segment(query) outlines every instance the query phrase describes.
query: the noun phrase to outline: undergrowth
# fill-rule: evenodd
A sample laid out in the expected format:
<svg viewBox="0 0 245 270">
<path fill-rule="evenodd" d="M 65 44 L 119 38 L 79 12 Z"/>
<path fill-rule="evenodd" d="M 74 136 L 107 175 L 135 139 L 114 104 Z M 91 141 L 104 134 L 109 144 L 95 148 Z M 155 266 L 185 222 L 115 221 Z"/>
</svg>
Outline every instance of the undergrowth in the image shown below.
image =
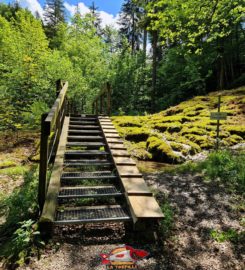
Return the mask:
<svg viewBox="0 0 245 270">
<path fill-rule="evenodd" d="M 42 245 L 39 235 L 40 234 L 35 223 L 38 215 L 37 194 L 38 177 L 37 166 L 32 166 L 29 171 L 23 170 L 24 176 L 24 181 L 21 187 L 15 189 L 13 193 L 9 196 L 2 195 L 0 198 L 0 215 L 5 217 L 5 223 L 0 226 L 0 258 L 4 259 L 6 265 L 17 266 L 23 264 L 34 251 L 36 249 Z"/>
<path fill-rule="evenodd" d="M 189 162 L 178 167 L 176 171 L 180 173 L 203 173 L 205 180 L 210 181 L 216 181 L 217 183 L 221 183 L 230 191 L 239 193 L 243 194 L 245 191 L 245 152 L 238 152 L 234 153 L 228 150 L 221 150 L 219 151 L 215 151 L 209 154 L 208 158 L 205 161 L 197 163 Z"/>
</svg>

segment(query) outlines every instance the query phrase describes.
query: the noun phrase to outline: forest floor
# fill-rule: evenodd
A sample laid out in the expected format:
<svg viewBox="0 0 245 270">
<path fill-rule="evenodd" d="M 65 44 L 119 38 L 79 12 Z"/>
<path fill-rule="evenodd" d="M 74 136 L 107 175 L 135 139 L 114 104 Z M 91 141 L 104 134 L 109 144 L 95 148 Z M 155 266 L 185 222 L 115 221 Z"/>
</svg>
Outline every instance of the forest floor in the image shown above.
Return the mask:
<svg viewBox="0 0 245 270">
<path fill-rule="evenodd" d="M 206 182 L 200 174 L 174 174 L 166 172 L 154 173 L 147 173 L 143 174 L 150 187 L 156 191 L 156 196 L 159 201 L 167 200 L 172 210 L 174 219 L 170 235 L 160 244 L 154 244 L 144 243 L 133 235 L 127 233 L 123 224 L 112 224 L 108 227 L 102 224 L 73 227 L 56 228 L 54 237 L 41 252 L 41 256 L 39 260 L 34 256 L 30 258 L 30 263 L 18 269 L 49 270 L 63 270 L 70 269 L 89 270 L 93 269 L 102 270 L 106 268 L 101 264 L 100 253 L 108 253 L 119 245 L 128 244 L 136 248 L 144 249 L 150 253 L 149 257 L 140 262 L 140 268 L 146 270 L 169 269 L 198 270 L 244 270 L 245 251 L 239 236 L 244 229 L 244 206 L 240 198 L 228 192 L 222 187 L 212 182 Z M 5 162 L 0 171 L 0 183 L 2 193 L 9 194 L 15 189 L 21 186 L 22 180 L 20 171 L 14 177 L 5 172 L 6 160 L 11 161 L 15 168 L 28 166 L 28 157 L 33 154 L 35 146 L 30 136 L 28 140 L 24 140 L 19 144 L 14 145 L 8 153 L 3 148 L 0 152 L 0 160 Z M 4 268 L 0 261 L 0 270 Z"/>
<path fill-rule="evenodd" d="M 173 175 L 165 173 L 146 174 L 145 177 L 149 185 L 158 190 L 157 197 L 167 196 L 170 204 L 174 212 L 174 227 L 170 237 L 164 241 L 164 245 L 150 244 L 146 244 L 138 240 L 131 236 L 126 236 L 123 224 L 112 224 L 109 229 L 102 224 L 93 227 L 85 226 L 78 228 L 65 228 L 57 231 L 53 241 L 43 253 L 40 260 L 33 258 L 28 266 L 19 269 L 53 270 L 78 269 L 86 270 L 95 269 L 102 270 L 106 268 L 101 265 L 100 253 L 108 253 L 112 250 L 120 245 L 129 244 L 136 248 L 146 249 L 150 254 L 149 258 L 140 262 L 140 268 L 146 270 L 161 270 L 180 269 L 187 270 L 191 269 L 202 270 L 240 270 L 244 269 L 245 254 L 241 241 L 235 242 L 223 239 L 223 234 L 218 232 L 231 231 L 243 232 L 244 227 L 240 224 L 241 218 L 241 202 L 216 185 L 211 183 L 205 183 L 200 175 Z"/>
</svg>

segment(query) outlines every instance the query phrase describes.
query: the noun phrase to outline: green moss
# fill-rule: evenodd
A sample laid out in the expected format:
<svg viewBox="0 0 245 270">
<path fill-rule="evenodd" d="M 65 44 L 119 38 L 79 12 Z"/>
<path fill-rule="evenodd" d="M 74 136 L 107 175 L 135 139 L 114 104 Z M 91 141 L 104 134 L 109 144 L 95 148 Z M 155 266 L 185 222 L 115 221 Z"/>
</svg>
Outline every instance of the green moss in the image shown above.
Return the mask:
<svg viewBox="0 0 245 270">
<path fill-rule="evenodd" d="M 181 134 L 184 135 L 188 134 L 201 135 L 206 135 L 207 133 L 205 130 L 197 127 L 188 128 L 190 127 L 186 127 L 182 129 Z"/>
<path fill-rule="evenodd" d="M 171 123 L 159 123 L 155 125 L 154 124 L 154 128 L 162 132 L 168 131 L 169 133 L 180 132 L 182 128 L 182 126 L 180 122 L 175 122 Z"/>
<path fill-rule="evenodd" d="M 171 147 L 171 146 L 161 139 L 155 136 L 151 136 L 147 141 L 147 150 L 152 154 L 152 158 L 157 161 L 161 161 L 171 163 L 177 163 L 181 162 L 181 158 L 174 153 Z"/>
<path fill-rule="evenodd" d="M 242 142 L 243 140 L 243 138 L 235 134 L 233 135 L 232 135 L 225 139 L 225 140 L 227 143 L 227 144 L 231 146 Z"/>
<path fill-rule="evenodd" d="M 2 169 L 12 167 L 17 165 L 16 162 L 15 162 L 11 160 L 3 160 L 5 161 L 1 161 L 0 164 L 0 169 Z"/>
<path fill-rule="evenodd" d="M 148 138 L 150 134 L 150 130 L 146 128 L 134 127 L 126 127 L 124 128 L 117 128 L 118 131 L 121 136 L 122 136 L 127 140 L 135 142 L 146 141 Z"/>
<path fill-rule="evenodd" d="M 153 155 L 146 150 L 147 146 L 145 145 L 148 144 L 144 141 L 136 143 L 132 142 L 133 143 L 128 142 L 127 141 L 126 146 L 130 154 L 140 160 L 151 160 Z"/>
<path fill-rule="evenodd" d="M 233 125 L 235 126 L 230 125 L 232 126 L 226 126 L 224 127 L 226 131 L 227 130 L 231 135 L 237 135 L 243 138 L 244 140 L 245 136 L 245 126 L 243 125 Z"/>
<path fill-rule="evenodd" d="M 180 136 L 180 137 L 177 138 L 178 142 L 186 145 L 190 147 L 190 148 L 191 149 L 187 150 L 189 154 L 193 155 L 198 153 L 201 152 L 201 148 L 198 144 L 194 142 L 189 140 L 188 138 Z"/>
<path fill-rule="evenodd" d="M 190 140 L 199 145 L 201 149 L 210 149 L 214 147 L 214 140 L 211 138 L 205 135 L 206 136 L 202 136 L 193 134 L 186 134 L 185 136 Z"/>
<path fill-rule="evenodd" d="M 123 116 L 119 116 L 121 117 L 112 117 L 112 120 L 115 125 L 121 127 L 141 127 L 142 125 L 142 121 L 141 119 L 142 117 Z"/>
</svg>

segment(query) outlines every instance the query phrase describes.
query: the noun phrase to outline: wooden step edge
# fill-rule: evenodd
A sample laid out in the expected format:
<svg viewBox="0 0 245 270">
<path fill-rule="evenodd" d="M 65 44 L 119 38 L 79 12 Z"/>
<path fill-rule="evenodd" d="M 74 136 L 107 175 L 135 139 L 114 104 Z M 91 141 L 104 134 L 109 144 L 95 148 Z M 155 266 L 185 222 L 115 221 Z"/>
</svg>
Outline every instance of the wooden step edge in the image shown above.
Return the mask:
<svg viewBox="0 0 245 270">
<path fill-rule="evenodd" d="M 159 205 L 156 200 L 153 196 L 137 195 L 138 196 L 128 194 L 126 197 L 133 220 L 135 224 L 139 221 L 142 220 L 160 220 L 164 218 L 164 215 Z"/>
</svg>

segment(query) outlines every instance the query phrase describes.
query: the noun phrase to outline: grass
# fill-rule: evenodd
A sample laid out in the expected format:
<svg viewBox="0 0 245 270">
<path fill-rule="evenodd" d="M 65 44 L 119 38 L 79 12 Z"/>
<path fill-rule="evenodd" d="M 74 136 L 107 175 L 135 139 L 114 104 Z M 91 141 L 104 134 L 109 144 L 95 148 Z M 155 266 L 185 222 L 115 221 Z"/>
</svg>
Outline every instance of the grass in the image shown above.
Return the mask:
<svg viewBox="0 0 245 270">
<path fill-rule="evenodd" d="M 239 232 L 233 229 L 228 229 L 227 231 L 213 230 L 210 231 L 210 237 L 216 241 L 220 243 L 227 241 L 230 241 L 236 244 L 241 243 L 241 244 L 244 243 L 245 239 L 245 232 Z"/>
</svg>

